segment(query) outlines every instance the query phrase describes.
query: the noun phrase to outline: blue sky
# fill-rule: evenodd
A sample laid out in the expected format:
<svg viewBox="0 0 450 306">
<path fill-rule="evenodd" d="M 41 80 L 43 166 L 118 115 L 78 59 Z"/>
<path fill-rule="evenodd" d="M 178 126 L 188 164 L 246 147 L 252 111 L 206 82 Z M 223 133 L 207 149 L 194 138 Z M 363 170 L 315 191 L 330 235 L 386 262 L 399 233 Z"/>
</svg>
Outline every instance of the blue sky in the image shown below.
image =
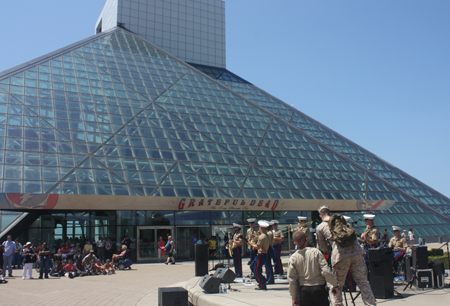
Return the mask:
<svg viewBox="0 0 450 306">
<path fill-rule="evenodd" d="M 450 196 L 450 162 L 448 158 L 450 149 L 450 17 L 450 1 L 389 0 L 368 1 L 356 0 L 339 1 L 255 0 L 226 0 L 227 68 L 235 73 L 322 123 L 445 195 Z M 0 55 L 0 72 L 95 34 L 94 25 L 106 0 L 45 1 L 23 0 L 19 1 L 2 1 L 0 13 L 1 40 Z"/>
</svg>

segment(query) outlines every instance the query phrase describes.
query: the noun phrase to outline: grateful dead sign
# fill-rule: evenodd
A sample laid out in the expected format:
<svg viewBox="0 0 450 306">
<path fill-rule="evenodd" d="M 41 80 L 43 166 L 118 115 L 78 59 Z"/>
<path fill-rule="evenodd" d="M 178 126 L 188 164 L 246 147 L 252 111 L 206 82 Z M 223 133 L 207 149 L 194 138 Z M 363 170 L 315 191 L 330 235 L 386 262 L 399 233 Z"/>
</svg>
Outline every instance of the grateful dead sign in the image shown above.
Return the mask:
<svg viewBox="0 0 450 306">
<path fill-rule="evenodd" d="M 39 209 L 70 210 L 159 210 L 204 211 L 213 210 L 226 211 L 311 211 L 316 210 L 323 205 L 328 205 L 332 211 L 360 211 L 387 210 L 396 202 L 389 200 L 337 200 L 315 199 L 273 199 L 233 198 L 181 197 L 135 196 L 93 195 L 55 194 L 2 193 L 0 197 L 0 209 L 8 210 L 23 211 Z"/>
</svg>

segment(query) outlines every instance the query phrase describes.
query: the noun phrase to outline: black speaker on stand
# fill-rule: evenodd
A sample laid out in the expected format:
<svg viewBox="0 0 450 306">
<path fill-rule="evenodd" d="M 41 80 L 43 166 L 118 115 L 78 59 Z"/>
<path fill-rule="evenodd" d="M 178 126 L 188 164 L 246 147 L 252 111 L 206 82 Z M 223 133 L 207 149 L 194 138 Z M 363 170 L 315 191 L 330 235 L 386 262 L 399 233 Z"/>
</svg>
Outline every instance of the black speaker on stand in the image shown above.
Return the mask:
<svg viewBox="0 0 450 306">
<path fill-rule="evenodd" d="M 417 270 L 420 269 L 428 269 L 428 259 L 427 246 L 418 246 L 412 248 L 412 252 L 413 268 Z"/>
<path fill-rule="evenodd" d="M 405 272 L 405 281 L 409 283 L 413 277 L 413 273 L 411 269 L 412 267 L 412 258 L 410 255 L 406 255 L 404 256 Z"/>
<path fill-rule="evenodd" d="M 379 249 L 369 249 L 370 277 L 370 282 L 371 288 L 375 298 L 387 299 L 393 297 L 394 293 L 393 276 L 393 269 L 392 264 L 394 257 L 394 253 L 392 248 L 381 248 Z"/>
<path fill-rule="evenodd" d="M 196 244 L 195 247 L 195 276 L 203 276 L 208 273 L 208 245 L 206 244 Z"/>
</svg>

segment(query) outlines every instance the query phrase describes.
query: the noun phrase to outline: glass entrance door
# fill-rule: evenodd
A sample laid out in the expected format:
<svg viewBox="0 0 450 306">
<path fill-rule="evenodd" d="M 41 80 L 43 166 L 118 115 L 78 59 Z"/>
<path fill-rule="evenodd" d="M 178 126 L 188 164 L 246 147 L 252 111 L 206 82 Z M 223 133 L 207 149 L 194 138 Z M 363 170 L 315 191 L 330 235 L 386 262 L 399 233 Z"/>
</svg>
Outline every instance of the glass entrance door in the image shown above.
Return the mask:
<svg viewBox="0 0 450 306">
<path fill-rule="evenodd" d="M 137 251 L 138 255 L 137 257 L 138 261 L 145 260 L 155 260 L 157 259 L 162 260 L 161 252 L 159 250 L 159 242 L 161 236 L 164 246 L 167 241 L 167 236 L 173 234 L 173 227 L 137 227 Z"/>
</svg>

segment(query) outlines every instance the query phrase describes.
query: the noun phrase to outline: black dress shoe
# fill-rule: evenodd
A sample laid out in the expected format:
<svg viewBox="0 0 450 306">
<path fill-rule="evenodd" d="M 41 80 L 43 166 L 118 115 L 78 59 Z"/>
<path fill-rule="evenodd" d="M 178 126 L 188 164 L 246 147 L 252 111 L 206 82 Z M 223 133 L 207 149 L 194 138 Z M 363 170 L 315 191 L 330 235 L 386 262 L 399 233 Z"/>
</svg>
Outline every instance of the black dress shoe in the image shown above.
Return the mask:
<svg viewBox="0 0 450 306">
<path fill-rule="evenodd" d="M 255 290 L 260 290 L 267 291 L 267 289 L 263 289 L 259 287 L 256 287 Z"/>
</svg>

